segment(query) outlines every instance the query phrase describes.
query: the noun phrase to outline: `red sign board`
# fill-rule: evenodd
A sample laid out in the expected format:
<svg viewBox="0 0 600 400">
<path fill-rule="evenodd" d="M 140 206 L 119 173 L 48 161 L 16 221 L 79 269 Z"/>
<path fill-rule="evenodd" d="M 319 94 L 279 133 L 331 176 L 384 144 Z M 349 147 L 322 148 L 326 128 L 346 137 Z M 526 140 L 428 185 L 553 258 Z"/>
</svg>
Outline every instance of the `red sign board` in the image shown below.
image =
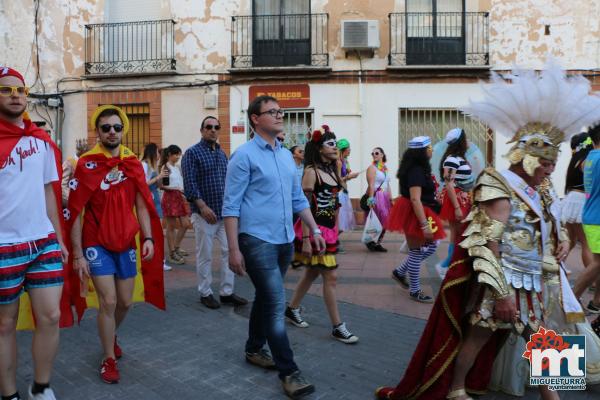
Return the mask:
<svg viewBox="0 0 600 400">
<path fill-rule="evenodd" d="M 285 108 L 301 108 L 310 106 L 310 88 L 308 84 L 296 84 L 292 85 L 254 85 L 249 87 L 249 97 L 251 102 L 256 96 L 268 95 L 277 99 L 280 107 Z"/>
<path fill-rule="evenodd" d="M 245 133 L 245 126 L 243 125 L 236 125 L 232 126 L 232 133 Z"/>
</svg>

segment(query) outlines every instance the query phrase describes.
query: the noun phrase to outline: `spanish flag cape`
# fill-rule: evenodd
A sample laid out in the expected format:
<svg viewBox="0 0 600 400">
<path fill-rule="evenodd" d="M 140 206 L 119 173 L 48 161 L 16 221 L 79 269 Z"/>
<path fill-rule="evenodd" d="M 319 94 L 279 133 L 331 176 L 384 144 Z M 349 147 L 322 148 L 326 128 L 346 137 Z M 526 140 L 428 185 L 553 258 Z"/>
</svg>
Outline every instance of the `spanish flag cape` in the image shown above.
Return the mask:
<svg viewBox="0 0 600 400">
<path fill-rule="evenodd" d="M 61 186 L 62 167 L 61 158 L 61 152 L 45 131 L 38 127 L 27 118 L 24 121 L 24 128 L 19 127 L 0 118 L 0 165 L 9 157 L 19 140 L 24 136 L 30 136 L 45 142 L 53 149 L 55 157 L 58 180 L 52 183 L 53 188 L 57 203 L 57 209 L 59 213 L 63 235 L 63 239 L 66 240 L 65 230 L 60 212 L 62 209 Z M 61 314 L 59 323 L 61 327 L 67 327 L 72 326 L 74 321 L 73 314 L 70 307 L 68 274 L 68 268 L 63 268 L 64 280 L 63 290 L 60 305 Z M 17 329 L 22 330 L 31 330 L 35 328 L 35 321 L 32 312 L 29 296 L 26 292 L 20 299 Z"/>
<path fill-rule="evenodd" d="M 466 320 L 465 310 L 468 299 L 466 293 L 471 293 L 474 280 L 472 261 L 464 249 L 456 245 L 452 261 L 435 302 L 423 333 L 402 379 L 393 391 L 386 398 L 395 400 L 404 399 L 435 400 L 445 399 L 451 384 L 455 360 L 469 324 Z M 497 330 L 480 352 L 466 379 L 466 389 L 469 393 L 478 394 L 485 393 L 490 380 L 494 359 L 508 332 Z"/>
<path fill-rule="evenodd" d="M 80 157 L 75 170 L 73 181 L 69 195 L 67 229 L 69 236 L 74 222 L 84 211 L 85 206 L 108 173 L 116 167 L 129 179 L 133 179 L 137 191 L 142 197 L 147 207 L 151 221 L 152 237 L 154 241 L 154 257 L 148 261 L 142 260 L 141 249 L 140 232 L 137 228 L 137 221 L 133 221 L 134 229 L 139 231 L 135 234 L 137 270 L 133 298 L 133 302 L 146 302 L 165 310 L 164 284 L 163 275 L 164 241 L 161 223 L 155 208 L 151 193 L 147 184 L 142 165 L 131 150 L 124 146 L 120 145 L 120 156 L 113 157 L 98 143 L 94 148 Z M 134 210 L 123 209 L 120 205 L 120 192 L 116 190 L 108 190 L 106 207 L 99 225 L 99 237 L 109 237 L 117 244 L 126 240 L 125 246 L 129 244 L 129 238 L 124 238 L 125 232 L 120 233 L 115 231 L 115 224 L 126 230 L 132 229 L 131 221 Z M 75 307 L 80 322 L 87 307 L 98 307 L 98 301 L 91 279 L 88 283 L 90 289 L 86 297 L 81 297 L 80 291 L 71 293 L 71 300 Z M 72 287 L 79 287 L 80 283 L 79 278 L 71 268 L 70 280 Z M 72 266 L 73 259 L 72 252 L 68 263 Z M 108 222 L 117 220 L 118 224 Z"/>
</svg>

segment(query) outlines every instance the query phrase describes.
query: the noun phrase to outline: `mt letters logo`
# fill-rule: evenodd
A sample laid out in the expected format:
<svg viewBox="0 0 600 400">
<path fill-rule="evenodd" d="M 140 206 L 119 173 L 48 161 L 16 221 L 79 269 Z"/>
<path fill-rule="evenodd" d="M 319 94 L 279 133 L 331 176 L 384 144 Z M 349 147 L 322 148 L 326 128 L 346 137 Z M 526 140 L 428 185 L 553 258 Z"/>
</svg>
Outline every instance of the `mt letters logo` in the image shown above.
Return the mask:
<svg viewBox="0 0 600 400">
<path fill-rule="evenodd" d="M 547 330 L 540 327 L 537 333 L 531 335 L 522 357 L 528 359 L 530 363 L 530 386 L 545 385 L 551 390 L 585 390 L 586 386 L 585 378 L 586 372 L 585 335 L 561 335 L 552 330 Z"/>
</svg>

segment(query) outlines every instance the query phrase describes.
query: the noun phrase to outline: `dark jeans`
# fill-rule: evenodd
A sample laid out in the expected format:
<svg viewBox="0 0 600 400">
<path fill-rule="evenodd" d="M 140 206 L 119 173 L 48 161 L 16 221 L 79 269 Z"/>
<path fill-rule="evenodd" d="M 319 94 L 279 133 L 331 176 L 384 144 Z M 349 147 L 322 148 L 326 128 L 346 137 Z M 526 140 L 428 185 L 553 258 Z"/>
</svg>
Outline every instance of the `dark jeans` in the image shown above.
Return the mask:
<svg viewBox="0 0 600 400">
<path fill-rule="evenodd" d="M 245 348 L 247 352 L 258 352 L 267 342 L 281 379 L 299 369 L 294 361 L 287 334 L 284 316 L 286 301 L 283 281 L 287 268 L 290 264 L 293 253 L 293 247 L 291 243 L 283 244 L 272 244 L 247 234 L 239 234 L 239 241 L 240 250 L 245 260 L 246 271 L 255 287 L 255 298 L 252 308 L 249 324 L 249 335 Z"/>
</svg>

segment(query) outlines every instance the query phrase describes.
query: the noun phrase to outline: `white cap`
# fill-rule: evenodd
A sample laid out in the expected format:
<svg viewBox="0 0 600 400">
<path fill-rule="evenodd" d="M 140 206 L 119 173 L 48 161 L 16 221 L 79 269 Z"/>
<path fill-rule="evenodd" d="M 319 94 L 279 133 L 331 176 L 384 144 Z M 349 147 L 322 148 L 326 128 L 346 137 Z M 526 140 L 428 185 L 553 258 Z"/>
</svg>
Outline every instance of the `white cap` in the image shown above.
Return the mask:
<svg viewBox="0 0 600 400">
<path fill-rule="evenodd" d="M 451 144 L 457 141 L 460 137 L 463 132 L 464 131 L 460 128 L 454 128 L 447 132 L 445 139 L 446 144 Z"/>
<path fill-rule="evenodd" d="M 412 138 L 408 143 L 408 147 L 413 149 L 417 149 L 424 148 L 430 145 L 431 145 L 431 141 L 430 137 L 426 136 L 417 136 L 419 137 Z"/>
</svg>

